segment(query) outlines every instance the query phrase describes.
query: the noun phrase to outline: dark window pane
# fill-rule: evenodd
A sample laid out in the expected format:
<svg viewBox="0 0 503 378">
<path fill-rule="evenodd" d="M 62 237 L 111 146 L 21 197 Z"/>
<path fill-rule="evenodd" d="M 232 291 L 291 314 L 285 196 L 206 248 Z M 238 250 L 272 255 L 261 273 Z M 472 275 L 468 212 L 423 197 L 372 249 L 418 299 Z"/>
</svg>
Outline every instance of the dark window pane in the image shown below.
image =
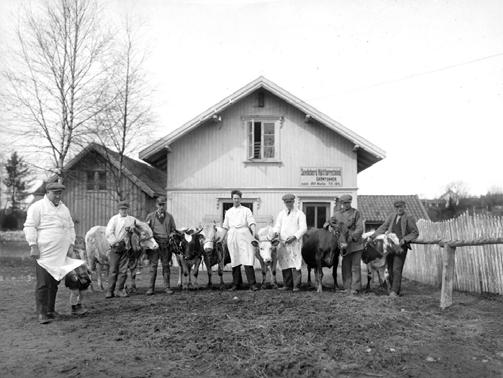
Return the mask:
<svg viewBox="0 0 503 378">
<path fill-rule="evenodd" d="M 261 130 L 261 122 L 254 122 L 254 154 L 253 158 L 260 159 L 261 157 L 261 135 L 262 137 Z"/>
<path fill-rule="evenodd" d="M 306 220 L 307 226 L 308 228 L 315 227 L 315 207 L 313 206 L 307 206 L 305 210 L 306 210 Z"/>
<path fill-rule="evenodd" d="M 107 189 L 106 182 L 106 172 L 98 172 L 98 189 L 101 190 L 105 190 Z"/>
<path fill-rule="evenodd" d="M 87 174 L 86 189 L 89 190 L 94 190 L 95 188 L 94 171 L 87 171 L 86 174 Z"/>
<path fill-rule="evenodd" d="M 274 158 L 274 147 L 264 147 L 264 158 Z"/>
<path fill-rule="evenodd" d="M 318 206 L 317 209 L 317 228 L 322 228 L 327 219 L 326 218 L 326 207 L 324 206 Z"/>
<path fill-rule="evenodd" d="M 259 92 L 258 95 L 258 107 L 264 107 L 265 100 L 265 96 L 264 92 Z"/>
</svg>

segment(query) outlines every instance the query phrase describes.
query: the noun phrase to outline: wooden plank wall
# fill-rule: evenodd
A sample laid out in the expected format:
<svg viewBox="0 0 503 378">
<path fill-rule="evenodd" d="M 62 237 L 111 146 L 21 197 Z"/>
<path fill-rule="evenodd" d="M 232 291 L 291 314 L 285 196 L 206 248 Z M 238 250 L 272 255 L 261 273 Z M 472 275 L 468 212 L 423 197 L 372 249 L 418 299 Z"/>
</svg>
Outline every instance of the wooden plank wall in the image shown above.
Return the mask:
<svg viewBox="0 0 503 378">
<path fill-rule="evenodd" d="M 499 244 L 492 245 L 457 247 L 455 254 L 455 277 L 454 288 L 458 290 L 476 293 L 489 292 L 487 293 L 503 294 L 503 245 Z M 457 218 L 442 222 L 418 221 L 418 225 L 421 240 L 473 240 L 483 238 L 491 238 L 503 237 L 503 217 L 499 217 L 484 215 L 470 215 L 466 213 Z M 440 286 L 441 282 L 442 266 L 441 248 L 437 245 L 421 245 L 413 244 L 413 250 L 409 252 L 404 269 L 404 276 L 417 281 Z"/>
</svg>

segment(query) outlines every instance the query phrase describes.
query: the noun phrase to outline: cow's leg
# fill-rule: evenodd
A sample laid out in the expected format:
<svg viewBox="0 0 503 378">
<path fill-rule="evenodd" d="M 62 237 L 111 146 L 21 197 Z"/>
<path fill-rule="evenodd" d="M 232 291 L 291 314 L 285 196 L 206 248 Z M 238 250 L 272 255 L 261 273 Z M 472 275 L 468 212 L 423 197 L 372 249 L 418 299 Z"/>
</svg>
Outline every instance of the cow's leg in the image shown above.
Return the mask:
<svg viewBox="0 0 503 378">
<path fill-rule="evenodd" d="M 264 289 L 266 288 L 266 279 L 268 267 L 266 263 L 264 262 L 262 258 L 261 259 L 260 257 L 259 262 L 261 266 L 262 279 L 261 284 L 261 288 Z"/>
<path fill-rule="evenodd" d="M 272 257 L 271 271 L 272 277 L 271 276 L 272 282 L 272 287 L 273 289 L 277 289 L 278 288 L 276 272 L 277 266 L 277 255 L 273 254 Z"/>
<path fill-rule="evenodd" d="M 371 288 L 372 274 L 372 268 L 371 263 L 367 263 L 369 264 L 366 264 L 367 268 L 367 279 L 366 292 L 369 292 Z"/>
<path fill-rule="evenodd" d="M 194 289 L 198 289 L 199 288 L 198 283 L 198 277 L 200 265 L 202 260 L 201 258 L 197 258 L 194 264 L 194 282 L 193 287 Z"/>
<path fill-rule="evenodd" d="M 136 282 L 136 278 L 138 261 L 139 259 L 134 257 L 130 257 L 128 260 L 128 269 L 130 273 L 131 279 L 131 284 L 128 291 L 131 293 L 135 293 L 137 291 Z"/>
<path fill-rule="evenodd" d="M 103 292 L 104 288 L 102 280 L 102 264 L 96 261 L 96 266 L 95 264 L 96 269 L 95 271 L 96 273 L 98 288 L 101 292 L 102 290 Z"/>
<path fill-rule="evenodd" d="M 311 269 L 313 269 L 309 266 L 307 266 L 307 270 L 308 274 L 307 281 L 308 287 L 311 287 L 312 286 L 311 273 Z"/>
<path fill-rule="evenodd" d="M 169 249 L 165 249 L 161 250 L 162 253 L 160 257 L 161 257 L 162 270 L 163 274 L 164 286 L 165 293 L 169 294 L 173 294 L 173 292 L 170 287 L 170 267 L 172 259 L 172 253 Z"/>
<path fill-rule="evenodd" d="M 205 251 L 203 255 L 204 259 L 204 263 L 206 267 L 207 271 L 208 281 L 207 288 L 212 288 L 212 271 L 210 255 L 211 251 Z"/>
<path fill-rule="evenodd" d="M 321 260 L 323 255 L 324 255 L 323 251 L 318 251 L 316 254 L 315 258 L 316 262 L 315 274 L 317 291 L 319 293 L 323 292 L 322 291 L 322 279 L 323 275 L 322 268 L 322 262 Z"/>
<path fill-rule="evenodd" d="M 188 290 L 188 289 L 192 288 L 192 280 L 191 276 L 192 266 L 192 262 L 189 262 L 187 263 L 188 275 L 185 277 L 188 278 L 188 283 L 183 288 L 184 290 Z"/>
<path fill-rule="evenodd" d="M 220 281 L 220 290 L 226 289 L 225 288 L 223 277 L 224 263 L 223 258 L 222 257 L 222 260 L 218 262 L 218 273 Z"/>
<path fill-rule="evenodd" d="M 182 275 L 184 274 L 182 265 L 181 261 L 183 258 L 184 257 L 180 255 L 176 255 L 176 257 L 178 264 L 178 269 L 179 275 L 177 285 L 178 288 L 182 288 Z"/>
</svg>

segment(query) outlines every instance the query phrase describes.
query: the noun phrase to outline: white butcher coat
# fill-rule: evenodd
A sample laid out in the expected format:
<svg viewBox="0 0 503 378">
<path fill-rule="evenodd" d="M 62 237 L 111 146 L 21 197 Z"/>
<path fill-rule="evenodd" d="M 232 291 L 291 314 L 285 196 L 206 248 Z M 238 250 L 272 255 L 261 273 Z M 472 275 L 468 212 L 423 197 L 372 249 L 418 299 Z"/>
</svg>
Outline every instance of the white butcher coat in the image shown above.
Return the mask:
<svg viewBox="0 0 503 378">
<path fill-rule="evenodd" d="M 227 244 L 231 260 L 231 266 L 234 267 L 241 265 L 250 266 L 254 266 L 255 250 L 251 243 L 254 239 L 248 227 L 256 223 L 250 209 L 241 205 L 238 207 L 233 207 L 227 210 L 225 214 L 224 222 L 222 227 L 228 230 L 227 239 Z"/>
<path fill-rule="evenodd" d="M 44 198 L 35 202 L 29 207 L 26 220 L 24 224 L 24 231 L 27 242 L 30 246 L 37 245 L 40 252 L 40 257 L 35 261 L 43 268 L 59 282 L 67 274 L 81 265 L 85 264 L 84 260 L 69 258 L 67 255 L 70 245 L 74 244 L 75 240 L 75 233 L 74 224 L 67 207 L 61 202 L 56 206 L 45 195 Z"/>
<path fill-rule="evenodd" d="M 307 232 L 307 227 L 305 214 L 300 210 L 294 207 L 289 214 L 287 209 L 282 210 L 278 215 L 273 230 L 280 235 L 280 243 L 277 250 L 278 262 L 279 265 L 282 270 L 292 268 L 299 270 L 301 269 L 302 259 L 301 251 L 302 247 L 302 236 Z M 286 239 L 291 236 L 294 236 L 298 239 L 293 242 L 288 244 L 285 243 Z"/>
</svg>

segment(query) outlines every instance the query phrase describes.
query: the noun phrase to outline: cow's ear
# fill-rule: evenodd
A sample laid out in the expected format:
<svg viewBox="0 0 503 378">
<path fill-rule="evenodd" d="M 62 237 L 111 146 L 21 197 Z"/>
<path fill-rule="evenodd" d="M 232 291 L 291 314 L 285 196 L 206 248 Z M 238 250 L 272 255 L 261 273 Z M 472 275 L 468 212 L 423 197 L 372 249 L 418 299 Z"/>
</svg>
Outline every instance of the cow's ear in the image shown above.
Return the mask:
<svg viewBox="0 0 503 378">
<path fill-rule="evenodd" d="M 279 239 L 273 239 L 271 242 L 272 246 L 276 247 L 277 246 L 279 245 L 280 241 Z"/>
<path fill-rule="evenodd" d="M 257 247 L 259 246 L 259 244 L 257 240 L 252 240 L 251 242 L 252 246 Z"/>
</svg>

